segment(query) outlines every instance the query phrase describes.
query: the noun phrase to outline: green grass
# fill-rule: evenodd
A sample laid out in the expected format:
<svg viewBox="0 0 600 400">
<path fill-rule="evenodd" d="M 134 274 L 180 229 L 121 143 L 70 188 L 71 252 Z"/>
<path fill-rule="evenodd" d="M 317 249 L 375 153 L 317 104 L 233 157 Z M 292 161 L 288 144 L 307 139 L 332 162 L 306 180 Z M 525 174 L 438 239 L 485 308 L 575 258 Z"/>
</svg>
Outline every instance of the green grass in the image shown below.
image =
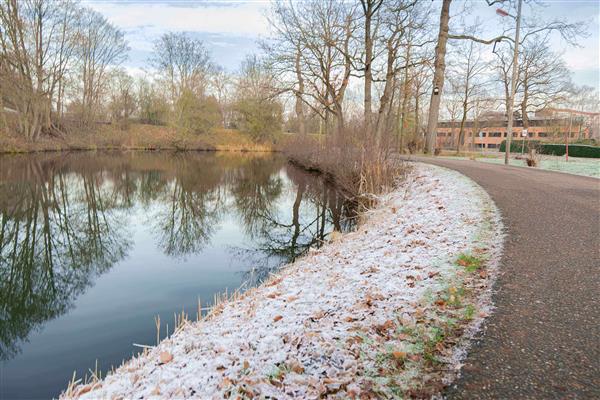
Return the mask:
<svg viewBox="0 0 600 400">
<path fill-rule="evenodd" d="M 483 266 L 484 260 L 478 257 L 468 254 L 463 254 L 459 255 L 456 261 L 456 264 L 465 268 L 466 271 L 471 272 L 475 272 Z"/>
</svg>

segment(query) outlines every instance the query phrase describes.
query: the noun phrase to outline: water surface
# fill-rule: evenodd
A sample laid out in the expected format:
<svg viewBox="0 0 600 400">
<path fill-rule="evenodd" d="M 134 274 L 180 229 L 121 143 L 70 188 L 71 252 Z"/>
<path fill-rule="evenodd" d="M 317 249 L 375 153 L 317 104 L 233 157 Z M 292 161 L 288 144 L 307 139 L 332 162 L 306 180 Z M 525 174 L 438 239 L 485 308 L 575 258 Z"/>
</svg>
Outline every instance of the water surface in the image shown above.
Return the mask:
<svg viewBox="0 0 600 400">
<path fill-rule="evenodd" d="M 208 306 L 216 293 L 258 284 L 274 270 L 322 242 L 333 229 L 346 230 L 351 228 L 351 208 L 340 193 L 319 177 L 300 170 L 276 155 L 221 153 L 91 153 L 0 156 L 0 399 L 57 397 L 75 371 L 79 377 L 97 366 L 103 373 L 138 351 L 133 343 L 156 344 L 155 316 L 160 315 L 162 337 L 173 330 L 173 314 L 185 310 L 192 318 L 196 315 L 198 297 Z"/>
</svg>

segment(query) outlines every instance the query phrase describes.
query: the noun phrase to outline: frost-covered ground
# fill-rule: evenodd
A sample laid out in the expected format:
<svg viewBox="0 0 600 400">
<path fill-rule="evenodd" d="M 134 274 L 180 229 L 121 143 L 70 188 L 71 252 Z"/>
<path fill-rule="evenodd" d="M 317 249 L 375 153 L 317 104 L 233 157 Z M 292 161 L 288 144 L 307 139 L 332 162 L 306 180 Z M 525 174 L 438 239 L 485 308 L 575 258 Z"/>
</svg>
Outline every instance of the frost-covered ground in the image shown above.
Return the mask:
<svg viewBox="0 0 600 400">
<path fill-rule="evenodd" d="M 393 192 L 380 198 L 378 207 L 368 212 L 358 230 L 340 237 L 284 269 L 261 286 L 218 306 L 203 321 L 186 323 L 160 345 L 129 361 L 102 380 L 71 386 L 62 398 L 285 398 L 396 398 L 400 396 L 422 397 L 436 394 L 456 375 L 470 337 L 490 310 L 490 289 L 502 244 L 502 229 L 497 210 L 488 196 L 479 186 L 460 174 L 434 166 L 415 164 L 410 176 Z"/>
<path fill-rule="evenodd" d="M 581 158 L 569 157 L 568 162 L 564 156 L 556 156 L 540 155 L 540 164 L 538 168 L 542 169 L 593 177 L 600 178 L 600 159 L 586 158 Z M 503 152 L 502 156 L 494 157 L 480 157 L 475 160 L 480 161 L 491 163 L 504 164 Z M 517 166 L 527 167 L 525 160 L 512 158 L 510 160 L 510 165 Z M 469 159 L 465 157 L 449 157 L 456 159 Z"/>
</svg>

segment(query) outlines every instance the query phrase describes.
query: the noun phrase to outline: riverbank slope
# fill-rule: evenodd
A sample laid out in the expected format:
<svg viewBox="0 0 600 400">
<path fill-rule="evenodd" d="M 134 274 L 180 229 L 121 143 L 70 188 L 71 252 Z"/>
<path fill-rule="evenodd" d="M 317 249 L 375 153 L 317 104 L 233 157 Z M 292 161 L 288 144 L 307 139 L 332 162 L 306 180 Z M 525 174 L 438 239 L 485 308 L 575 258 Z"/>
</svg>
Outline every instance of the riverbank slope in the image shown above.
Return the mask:
<svg viewBox="0 0 600 400">
<path fill-rule="evenodd" d="M 498 212 L 487 194 L 469 179 L 455 172 L 437 167 L 416 164 L 406 179 L 392 192 L 380 197 L 377 207 L 367 213 L 357 231 L 344 235 L 285 268 L 262 285 L 215 307 L 206 318 L 196 322 L 183 321 L 174 335 L 126 363 L 104 379 L 69 385 L 62 398 L 162 397 L 167 398 L 221 398 L 236 397 L 309 398 L 323 396 L 333 398 L 394 398 L 399 396 L 424 397 L 439 393 L 457 374 L 469 340 L 491 308 L 490 293 L 501 248 L 502 229 Z"/>
<path fill-rule="evenodd" d="M 177 133 L 173 127 L 133 123 L 126 131 L 112 125 L 99 125 L 94 132 L 81 133 L 68 135 L 64 138 L 52 138 L 44 137 L 35 142 L 28 142 L 19 137 L 0 132 L 0 153 L 19 153 L 72 150 L 195 150 L 256 151 L 273 151 L 273 145 L 269 143 L 257 143 L 240 131 L 229 129 L 215 129 L 208 133 L 195 135 L 185 135 Z"/>
</svg>

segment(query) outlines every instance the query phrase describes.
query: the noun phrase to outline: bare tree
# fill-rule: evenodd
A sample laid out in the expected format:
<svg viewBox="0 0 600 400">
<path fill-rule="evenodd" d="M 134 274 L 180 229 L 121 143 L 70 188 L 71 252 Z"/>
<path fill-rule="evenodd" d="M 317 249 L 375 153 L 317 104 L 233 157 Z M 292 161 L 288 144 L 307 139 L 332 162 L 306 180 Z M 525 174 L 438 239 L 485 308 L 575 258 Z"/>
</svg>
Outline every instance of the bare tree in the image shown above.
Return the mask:
<svg viewBox="0 0 600 400">
<path fill-rule="evenodd" d="M 183 32 L 177 33 L 170 32 L 162 35 L 154 46 L 154 53 L 151 62 L 170 89 L 172 102 L 175 102 L 184 91 L 189 91 L 200 97 L 205 96 L 213 66 L 208 52 L 203 42 Z"/>
<path fill-rule="evenodd" d="M 528 113 L 545 107 L 550 104 L 565 101 L 568 97 L 568 92 L 571 87 L 570 73 L 562 57 L 551 50 L 544 41 L 538 41 L 534 39 L 523 46 L 522 57 L 519 67 L 519 79 L 517 83 L 517 94 L 521 96 L 519 101 L 524 129 L 529 127 Z"/>
<path fill-rule="evenodd" d="M 450 5 L 452 0 L 443 0 L 440 16 L 440 20 L 438 38 L 435 53 L 433 84 L 430 101 L 426 136 L 425 149 L 426 153 L 432 153 L 435 142 L 437 123 L 439 116 L 439 111 L 441 98 L 444 82 L 446 45 L 447 45 L 449 25 L 450 15 Z"/>
<path fill-rule="evenodd" d="M 371 136 L 372 116 L 372 89 L 373 79 L 372 64 L 374 60 L 374 41 L 377 34 L 378 26 L 378 21 L 373 28 L 374 17 L 376 18 L 378 11 L 383 4 L 383 0 L 360 0 L 362 8 L 362 14 L 364 25 L 364 109 L 365 131 L 367 136 Z M 393 39 L 390 40 L 393 44 Z M 395 31 L 393 34 L 396 35 Z"/>
<path fill-rule="evenodd" d="M 481 75 L 489 68 L 489 63 L 483 60 L 480 48 L 476 41 L 461 41 L 457 47 L 457 51 L 460 55 L 455 63 L 451 63 L 451 73 L 449 79 L 461 106 L 461 118 L 458 135 L 455 142 L 457 154 L 465 143 L 465 124 L 468 116 L 474 107 L 478 96 L 487 83 Z"/>
<path fill-rule="evenodd" d="M 128 129 L 131 115 L 136 111 L 136 102 L 134 90 L 134 79 L 123 70 L 116 70 L 112 72 L 110 80 L 110 101 L 109 106 L 112 122 L 117 124 L 122 129 Z"/>
<path fill-rule="evenodd" d="M 87 124 L 92 123 L 108 84 L 110 70 L 120 65 L 126 58 L 129 49 L 124 39 L 124 34 L 99 13 L 90 9 L 86 9 L 80 15 L 78 36 L 78 58 L 80 73 L 81 91 L 82 123 Z"/>
<path fill-rule="evenodd" d="M 233 81 L 231 75 L 223 68 L 219 66 L 216 66 L 212 75 L 211 86 L 213 92 L 218 102 L 222 120 L 221 122 L 223 127 L 227 127 L 231 121 L 231 109 L 230 100 Z"/>
<path fill-rule="evenodd" d="M 287 66 L 287 70 L 295 72 L 295 77 L 290 76 L 295 82 L 297 88 L 296 96 L 324 119 L 331 114 L 335 119 L 337 131 L 341 133 L 344 129 L 344 99 L 352 71 L 352 62 L 355 57 L 353 43 L 356 28 L 355 17 L 355 8 L 337 0 L 310 0 L 303 2 L 277 3 L 270 21 L 279 42 L 280 57 L 279 62 Z M 281 42 L 286 43 L 285 47 L 281 46 Z M 297 79 L 299 74 L 301 79 Z"/>
</svg>

